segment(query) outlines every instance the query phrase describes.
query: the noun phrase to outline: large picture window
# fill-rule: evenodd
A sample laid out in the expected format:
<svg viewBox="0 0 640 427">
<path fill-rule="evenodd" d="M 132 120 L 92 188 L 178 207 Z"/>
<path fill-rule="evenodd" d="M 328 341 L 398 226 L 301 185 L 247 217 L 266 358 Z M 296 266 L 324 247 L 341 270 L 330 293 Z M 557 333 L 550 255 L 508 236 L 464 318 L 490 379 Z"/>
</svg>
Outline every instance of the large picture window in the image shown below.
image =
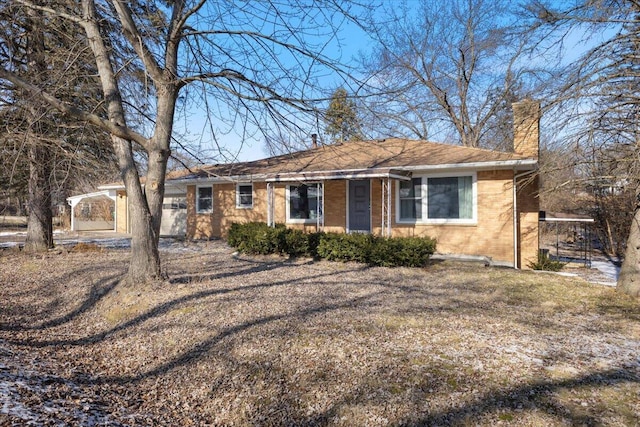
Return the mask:
<svg viewBox="0 0 640 427">
<path fill-rule="evenodd" d="M 469 223 L 475 221 L 475 203 L 476 199 L 474 181 L 474 175 L 465 175 L 463 176 L 431 176 L 415 177 L 410 181 L 401 181 L 398 186 L 397 204 L 398 202 L 397 215 L 398 222 L 452 223 Z"/>
<path fill-rule="evenodd" d="M 463 176 L 457 177 L 427 178 L 427 188 L 428 200 L 427 202 L 429 219 L 473 219 L 472 176 Z"/>
<path fill-rule="evenodd" d="M 249 209 L 253 207 L 253 184 L 237 184 L 236 189 L 236 207 L 238 208 Z"/>
<path fill-rule="evenodd" d="M 208 213 L 212 212 L 213 204 L 213 192 L 211 186 L 204 187 L 197 187 L 196 192 L 196 209 L 198 213 Z"/>
<path fill-rule="evenodd" d="M 289 185 L 287 191 L 287 220 L 293 222 L 308 222 L 315 221 L 322 216 L 322 209 L 323 205 L 322 194 L 322 186 L 319 184 L 303 184 L 301 185 Z"/>
</svg>

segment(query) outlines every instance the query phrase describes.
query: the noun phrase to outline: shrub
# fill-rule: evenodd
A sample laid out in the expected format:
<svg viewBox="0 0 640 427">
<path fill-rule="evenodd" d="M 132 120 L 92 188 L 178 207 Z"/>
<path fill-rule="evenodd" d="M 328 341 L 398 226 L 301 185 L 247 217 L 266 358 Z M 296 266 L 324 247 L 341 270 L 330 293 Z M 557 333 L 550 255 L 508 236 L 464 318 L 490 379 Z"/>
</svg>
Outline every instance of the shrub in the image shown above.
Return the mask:
<svg viewBox="0 0 640 427">
<path fill-rule="evenodd" d="M 263 255 L 275 253 L 282 253 L 285 243 L 285 239 L 284 235 L 286 231 L 285 225 L 279 224 L 274 227 L 269 227 L 266 223 L 254 222 L 241 224 L 231 224 L 227 238 L 228 244 L 236 249 L 240 252 L 251 254 L 261 254 Z"/>
<path fill-rule="evenodd" d="M 371 265 L 392 267 L 393 266 L 422 267 L 427 265 L 430 256 L 434 253 L 436 244 L 435 240 L 430 238 L 410 237 L 401 237 L 397 238 L 376 238 L 373 245 L 372 245 L 368 263 Z"/>
<path fill-rule="evenodd" d="M 559 272 L 566 264 L 559 261 L 553 260 L 550 259 L 547 251 L 540 250 L 538 253 L 538 260 L 535 262 L 530 262 L 529 267 L 534 270 L 540 270 Z"/>
<path fill-rule="evenodd" d="M 371 250 L 371 244 L 373 236 L 366 234 L 356 233 L 352 234 L 330 233 L 326 233 L 320 240 L 317 251 L 319 257 L 332 261 L 340 261 L 345 262 L 352 261 L 364 263 L 368 263 Z"/>
<path fill-rule="evenodd" d="M 367 234 L 346 234 L 328 233 L 322 237 L 318 246 L 318 256 L 331 261 L 353 261 L 365 263 L 374 266 L 398 266 L 421 267 L 427 264 L 430 256 L 434 253 L 436 245 L 435 239 L 427 238 L 412 237 L 404 238 L 389 238 L 377 237 Z"/>
<path fill-rule="evenodd" d="M 287 254 L 291 256 L 316 256 L 316 251 L 320 236 L 325 233 L 305 233 L 301 230 L 287 229 L 284 224 L 278 224 L 274 227 L 270 227 L 266 223 L 252 222 L 243 224 L 233 223 L 230 228 L 227 238 L 228 244 L 236 249 L 240 252 L 251 254 Z"/>
<path fill-rule="evenodd" d="M 310 248 L 309 235 L 300 230 L 287 229 L 284 234 L 284 245 L 281 252 L 287 254 L 291 256 L 302 256 L 310 254 Z"/>
<path fill-rule="evenodd" d="M 341 233 L 306 233 L 300 230 L 288 229 L 282 224 L 278 224 L 274 227 L 270 227 L 263 223 L 254 222 L 242 224 L 232 224 L 228 234 L 228 243 L 240 252 L 252 254 L 287 254 L 291 256 L 310 256 L 323 258 L 332 261 L 339 261 L 346 262 L 351 261 L 363 263 L 374 266 L 398 266 L 421 267 L 427 264 L 430 256 L 434 253 L 436 245 L 435 239 L 415 237 L 395 238 L 384 238 L 362 233 L 345 234 Z"/>
</svg>

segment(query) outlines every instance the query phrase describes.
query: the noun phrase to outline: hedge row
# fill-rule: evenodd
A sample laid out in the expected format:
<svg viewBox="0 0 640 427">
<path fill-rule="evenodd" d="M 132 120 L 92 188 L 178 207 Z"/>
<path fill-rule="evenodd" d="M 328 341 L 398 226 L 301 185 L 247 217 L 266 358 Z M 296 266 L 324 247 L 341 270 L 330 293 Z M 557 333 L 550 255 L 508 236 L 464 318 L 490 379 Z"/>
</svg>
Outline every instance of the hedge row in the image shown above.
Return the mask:
<svg viewBox="0 0 640 427">
<path fill-rule="evenodd" d="M 407 237 L 387 238 L 358 233 L 351 234 L 331 233 L 305 233 L 301 230 L 289 229 L 282 224 L 278 224 L 274 227 L 270 227 L 264 223 L 253 222 L 242 224 L 232 224 L 228 236 L 228 244 L 243 253 L 254 254 L 287 254 L 291 256 L 306 256 L 317 257 L 333 261 L 354 261 L 368 264 L 374 266 L 398 266 L 421 267 L 427 264 L 430 256 L 434 253 L 436 246 L 436 241 L 430 238 L 414 237 Z"/>
</svg>

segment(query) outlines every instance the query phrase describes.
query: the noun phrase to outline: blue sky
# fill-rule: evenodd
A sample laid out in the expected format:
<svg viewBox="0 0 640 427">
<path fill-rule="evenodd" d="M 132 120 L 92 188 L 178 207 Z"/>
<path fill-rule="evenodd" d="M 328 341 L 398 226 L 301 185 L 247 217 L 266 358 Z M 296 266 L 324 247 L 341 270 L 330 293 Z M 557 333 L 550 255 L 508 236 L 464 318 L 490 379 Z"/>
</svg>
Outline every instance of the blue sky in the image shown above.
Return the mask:
<svg viewBox="0 0 640 427">
<path fill-rule="evenodd" d="M 186 139 L 193 141 L 202 148 L 208 148 L 205 152 L 211 156 L 217 155 L 215 161 L 220 162 L 255 160 L 269 156 L 263 136 L 258 132 L 250 132 L 244 135 L 239 134 L 239 130 L 225 134 L 217 133 L 217 141 L 211 141 L 207 131 L 203 133 L 203 129 L 207 126 L 203 110 L 191 110 L 190 118 L 186 120 L 176 119 L 176 134 L 186 132 Z M 325 51 L 326 56 L 339 57 L 342 63 L 355 66 L 354 58 L 361 52 L 365 53 L 369 52 L 373 43 L 366 33 L 355 24 L 347 22 L 340 30 L 337 36 L 338 41 L 332 42 Z M 577 32 L 570 37 L 565 44 L 566 51 L 562 57 L 564 61 L 571 61 L 578 57 L 585 49 L 585 45 L 577 42 L 584 36 Z M 334 89 L 340 85 L 339 81 L 328 76 L 324 78 L 323 85 Z M 392 0 L 386 0 L 386 5 L 393 5 Z M 203 137 L 199 137 L 202 133 Z"/>
<path fill-rule="evenodd" d="M 187 141 L 197 150 L 202 150 L 207 162 L 224 162 L 253 160 L 269 156 L 262 133 L 250 129 L 248 134 L 243 135 L 242 132 L 247 130 L 238 125 L 236 132 L 216 132 L 216 140 L 212 141 L 210 127 L 204 108 L 193 105 L 189 107 L 188 116 L 177 115 L 174 130 L 174 136 L 182 141 Z M 341 64 L 354 65 L 354 59 L 360 51 L 369 49 L 371 45 L 368 35 L 353 23 L 346 22 L 323 52 L 325 56 L 339 60 Z M 322 86 L 333 89 L 341 85 L 338 77 L 324 76 L 322 80 Z M 312 129 L 309 133 L 318 132 Z"/>
</svg>

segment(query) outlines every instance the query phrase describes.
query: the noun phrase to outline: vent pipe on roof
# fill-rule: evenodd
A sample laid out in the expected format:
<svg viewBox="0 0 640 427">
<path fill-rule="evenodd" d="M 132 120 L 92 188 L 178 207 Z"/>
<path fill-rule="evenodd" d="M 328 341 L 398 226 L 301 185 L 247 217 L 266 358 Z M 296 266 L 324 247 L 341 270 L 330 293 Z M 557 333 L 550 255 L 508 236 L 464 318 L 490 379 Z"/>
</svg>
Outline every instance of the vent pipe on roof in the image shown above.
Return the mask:
<svg viewBox="0 0 640 427">
<path fill-rule="evenodd" d="M 311 133 L 312 143 L 312 148 L 317 148 L 317 134 L 313 133 L 312 135 Z"/>
</svg>

